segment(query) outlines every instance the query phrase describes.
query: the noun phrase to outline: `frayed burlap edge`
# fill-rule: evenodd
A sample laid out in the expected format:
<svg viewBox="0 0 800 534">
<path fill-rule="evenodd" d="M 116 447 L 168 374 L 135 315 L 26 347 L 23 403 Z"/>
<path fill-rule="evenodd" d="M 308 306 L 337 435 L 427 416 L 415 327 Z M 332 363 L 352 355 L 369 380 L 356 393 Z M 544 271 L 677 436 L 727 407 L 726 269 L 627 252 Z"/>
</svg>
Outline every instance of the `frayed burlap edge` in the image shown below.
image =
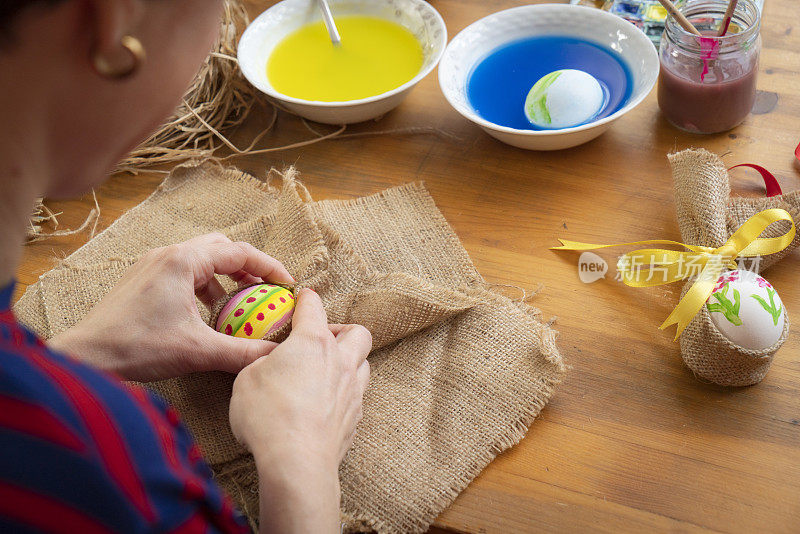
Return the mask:
<svg viewBox="0 0 800 534">
<path fill-rule="evenodd" d="M 461 478 L 444 492 L 433 503 L 425 516 L 420 516 L 416 526 L 416 532 L 426 532 L 440 512 L 452 504 L 461 492 L 499 455 L 517 444 L 524 438 L 535 419 L 540 413 L 554 393 L 568 369 L 556 345 L 557 331 L 550 327 L 542 324 L 539 333 L 542 343 L 543 354 L 547 360 L 558 365 L 561 379 L 555 380 L 543 380 L 543 388 L 547 395 L 538 401 L 514 423 L 509 433 L 482 452 L 469 467 L 465 469 Z M 237 503 L 248 518 L 254 532 L 258 531 L 257 515 L 259 484 L 254 459 L 249 453 L 216 466 L 214 478 Z M 343 507 L 340 511 L 340 521 L 342 525 L 342 532 L 352 533 L 359 532 L 375 532 L 379 534 L 395 531 L 392 525 L 378 517 Z"/>
<path fill-rule="evenodd" d="M 538 320 L 541 314 L 538 310 L 488 290 L 476 274 L 475 285 L 463 289 L 458 283 L 447 288 L 451 291 L 461 292 L 466 297 L 478 297 L 486 303 L 492 300 L 506 304 L 512 302 L 515 310 L 509 309 L 508 313 L 519 312 L 530 318 L 530 330 L 535 336 L 536 353 L 531 352 L 529 358 L 542 358 L 552 364 L 555 371 L 544 376 L 531 376 L 530 381 L 536 384 L 541 394 L 517 407 L 513 418 L 503 424 L 501 432 L 477 450 L 459 474 L 420 507 L 419 515 L 406 523 L 402 531 L 425 531 L 442 509 L 449 505 L 479 472 L 500 453 L 520 441 L 534 419 L 552 395 L 556 386 L 562 381 L 566 368 L 555 345 L 556 331 Z M 216 479 L 239 503 L 252 520 L 257 518 L 257 482 L 251 456 L 245 453 L 215 465 Z M 353 254 L 353 260 L 361 259 L 343 239 L 340 243 L 338 233 L 320 220 L 315 220 L 322 235 L 319 240 L 319 248 L 307 273 L 297 272 L 296 277 L 319 290 L 315 282 L 323 282 L 322 271 L 329 269 L 330 260 L 324 248 L 342 248 Z M 359 511 L 358 503 L 353 506 L 345 506 L 342 517 L 349 522 L 347 529 L 372 528 L 382 532 L 397 532 L 398 528 L 375 511 Z M 195 174 L 190 171 L 167 179 L 159 188 L 161 192 L 182 188 Z M 241 177 L 243 182 L 250 183 L 261 189 L 271 189 L 268 184 L 244 174 L 221 168 L 227 178 L 234 179 Z M 358 273 L 366 283 L 373 277 L 388 276 L 385 272 L 374 271 L 361 260 L 358 264 Z M 461 246 L 452 230 L 437 210 L 438 217 L 455 243 Z M 427 192 L 423 197 L 435 207 Z M 415 278 L 407 273 L 401 272 L 400 276 Z M 426 284 L 439 285 L 428 279 Z M 465 261 L 470 261 L 464 252 Z"/>
<path fill-rule="evenodd" d="M 452 504 L 455 500 L 480 473 L 499 455 L 519 443 L 526 435 L 535 419 L 541 412 L 554 393 L 557 386 L 562 383 L 568 368 L 556 346 L 558 331 L 542 323 L 539 333 L 541 341 L 542 354 L 549 362 L 557 364 L 560 378 L 556 380 L 543 380 L 542 384 L 546 393 L 545 399 L 538 399 L 513 425 L 510 432 L 497 441 L 489 448 L 483 450 L 474 463 L 464 470 L 463 476 L 443 493 L 439 497 L 432 505 L 428 518 L 420 517 L 417 526 L 417 532 L 424 532 L 428 530 L 437 516 Z M 339 518 L 343 524 L 343 532 L 375 532 L 381 534 L 393 531 L 391 526 L 379 518 L 345 509 L 341 509 Z M 535 316 L 536 309 L 525 304 L 517 306 L 528 315 Z M 497 296 L 502 299 L 511 300 L 504 296 Z"/>
<path fill-rule="evenodd" d="M 548 324 L 538 321 L 542 314 L 540 310 L 523 302 L 516 302 L 506 296 L 492 291 L 482 279 L 474 279 L 452 293 L 463 293 L 465 297 L 479 298 L 484 302 L 495 301 L 513 305 L 532 320 L 535 333 L 539 339 L 541 355 L 549 362 L 558 365 L 558 379 L 540 379 L 544 394 L 526 408 L 517 421 L 512 424 L 507 434 L 501 437 L 476 457 L 471 465 L 463 471 L 459 479 L 430 504 L 427 510 L 417 518 L 415 531 L 422 532 L 427 530 L 441 511 L 448 507 L 481 471 L 499 455 L 520 442 L 562 381 L 567 369 L 555 342 L 559 333 Z M 320 292 L 325 293 L 325 281 L 330 251 L 347 258 L 347 262 L 352 262 L 365 285 L 369 285 L 376 280 L 388 276 L 411 276 L 404 272 L 383 273 L 372 270 L 335 230 L 317 218 L 312 216 L 313 223 L 320 233 L 325 253 L 321 254 L 314 263 L 319 270 L 308 279 L 299 279 L 294 288 L 313 287 Z M 255 469 L 252 456 L 247 454 L 216 467 L 216 479 L 237 501 L 251 520 L 251 527 L 258 529 L 253 519 L 258 497 L 258 479 L 252 475 Z M 343 532 L 395 532 L 395 526 L 386 521 L 367 512 L 362 512 L 343 506 L 340 510 L 340 520 L 343 526 Z M 304 187 L 296 178 L 298 173 L 292 168 L 283 172 L 271 171 L 283 179 L 283 186 L 306 192 Z M 225 301 L 240 290 L 236 290 L 214 306 L 213 325 Z M 304 201 L 301 209 L 308 210 L 312 201 L 310 197 Z M 275 334 L 288 335 L 289 324 Z M 247 470 L 249 476 L 244 480 L 241 473 Z M 442 216 L 441 223 L 449 226 Z"/>
<path fill-rule="evenodd" d="M 532 319 L 534 331 L 539 339 L 541 354 L 549 362 L 557 365 L 559 379 L 540 379 L 545 395 L 537 399 L 533 405 L 529 405 L 517 421 L 512 424 L 508 433 L 483 450 L 471 465 L 463 471 L 462 476 L 432 503 L 427 514 L 421 515 L 417 522 L 415 532 L 424 532 L 428 530 L 440 513 L 452 504 L 455 500 L 480 473 L 499 455 L 519 443 L 526 435 L 530 427 L 552 397 L 558 385 L 562 383 L 566 373 L 569 369 L 556 345 L 559 332 L 547 323 L 540 322 L 542 311 L 524 302 L 515 301 L 504 295 L 495 293 L 488 289 L 488 285 L 481 281 L 481 289 L 470 286 L 461 289 L 467 292 L 482 295 L 486 302 L 494 300 L 512 305 Z M 380 518 L 343 507 L 340 511 L 340 519 L 343 524 L 343 532 L 375 532 L 379 534 L 394 532 L 393 526 Z"/>
</svg>

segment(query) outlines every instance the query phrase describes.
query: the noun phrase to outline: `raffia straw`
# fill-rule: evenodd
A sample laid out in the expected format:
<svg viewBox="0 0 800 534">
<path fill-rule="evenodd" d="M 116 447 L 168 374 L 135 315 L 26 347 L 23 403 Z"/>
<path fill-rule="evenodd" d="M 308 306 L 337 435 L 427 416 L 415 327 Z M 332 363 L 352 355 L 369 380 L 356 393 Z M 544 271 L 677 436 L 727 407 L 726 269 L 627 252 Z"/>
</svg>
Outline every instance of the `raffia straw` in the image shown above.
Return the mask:
<svg viewBox="0 0 800 534">
<path fill-rule="evenodd" d="M 246 119 L 256 102 L 256 90 L 241 76 L 236 59 L 236 48 L 240 35 L 249 23 L 248 12 L 239 0 L 225 0 L 219 40 L 204 63 L 174 114 L 164 125 L 118 165 L 117 171 L 135 172 L 148 167 L 210 157 L 224 144 L 215 132 L 226 131 L 239 125 Z"/>
<path fill-rule="evenodd" d="M 42 223 L 49 222 L 53 223 L 54 228 L 57 228 L 59 224 L 56 215 L 44 205 L 42 199 L 38 199 L 35 206 L 27 236 L 27 243 L 32 243 L 56 237 L 61 237 L 75 235 L 84 231 L 93 223 L 89 238 L 90 239 L 94 237 L 99 221 L 101 211 L 99 205 L 95 192 L 92 190 L 94 205 L 84 221 L 79 227 L 73 230 L 57 230 L 47 233 L 42 233 Z"/>
<path fill-rule="evenodd" d="M 57 228 L 59 224 L 57 217 L 60 213 L 53 213 L 48 207 L 43 204 L 43 198 L 38 198 L 35 202 L 29 221 L 29 227 L 27 231 L 27 240 L 35 237 L 41 235 L 42 225 L 48 222 L 52 223 L 53 227 Z"/>
</svg>

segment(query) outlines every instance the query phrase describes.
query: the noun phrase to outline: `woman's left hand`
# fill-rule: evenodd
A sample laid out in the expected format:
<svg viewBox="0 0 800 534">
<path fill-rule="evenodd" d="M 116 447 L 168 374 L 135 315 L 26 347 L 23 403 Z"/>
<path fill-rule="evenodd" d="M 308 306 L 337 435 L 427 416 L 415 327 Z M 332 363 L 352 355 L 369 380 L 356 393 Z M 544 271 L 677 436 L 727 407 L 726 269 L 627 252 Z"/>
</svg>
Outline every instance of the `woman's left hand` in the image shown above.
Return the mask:
<svg viewBox="0 0 800 534">
<path fill-rule="evenodd" d="M 199 371 L 219 370 L 236 373 L 274 348 L 276 343 L 237 338 L 216 332 L 203 321 L 196 304 L 195 296 L 208 306 L 226 294 L 214 274 L 228 275 L 245 285 L 263 282 L 294 283 L 293 279 L 281 263 L 247 243 L 233 242 L 224 235 L 216 233 L 197 237 L 181 243 L 149 251 L 131 268 L 109 294 L 98 303 L 79 324 L 50 340 L 49 347 L 70 354 L 96 367 L 113 372 L 128 380 L 149 381 L 173 377 Z"/>
</svg>

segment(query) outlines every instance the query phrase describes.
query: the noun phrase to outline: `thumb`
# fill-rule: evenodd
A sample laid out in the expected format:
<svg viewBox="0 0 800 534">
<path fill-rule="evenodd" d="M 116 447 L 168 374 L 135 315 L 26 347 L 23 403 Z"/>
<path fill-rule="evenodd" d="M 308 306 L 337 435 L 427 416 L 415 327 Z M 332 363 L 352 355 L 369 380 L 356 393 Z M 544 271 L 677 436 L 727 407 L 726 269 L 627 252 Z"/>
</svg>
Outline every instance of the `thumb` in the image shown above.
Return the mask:
<svg viewBox="0 0 800 534">
<path fill-rule="evenodd" d="M 239 338 L 217 332 L 208 326 L 204 325 L 204 334 L 200 338 L 200 343 L 204 348 L 200 357 L 204 359 L 201 366 L 207 370 L 218 370 L 236 374 L 261 357 L 270 353 L 279 344 L 269 341 Z"/>
</svg>

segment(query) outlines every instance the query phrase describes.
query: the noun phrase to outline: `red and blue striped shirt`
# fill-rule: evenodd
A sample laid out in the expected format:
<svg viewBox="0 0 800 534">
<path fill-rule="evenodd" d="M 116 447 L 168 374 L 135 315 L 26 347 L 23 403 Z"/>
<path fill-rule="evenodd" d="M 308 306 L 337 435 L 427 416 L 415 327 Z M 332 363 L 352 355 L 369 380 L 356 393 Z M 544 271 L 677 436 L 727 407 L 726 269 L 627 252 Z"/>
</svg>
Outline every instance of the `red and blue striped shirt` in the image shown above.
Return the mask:
<svg viewBox="0 0 800 534">
<path fill-rule="evenodd" d="M 0 290 L 0 532 L 128 533 L 161 532 L 190 533 L 213 532 L 249 532 L 246 522 L 212 478 L 212 473 L 176 411 L 157 396 L 66 356 L 49 350 L 39 338 L 18 323 L 10 308 L 13 285 Z"/>
</svg>

